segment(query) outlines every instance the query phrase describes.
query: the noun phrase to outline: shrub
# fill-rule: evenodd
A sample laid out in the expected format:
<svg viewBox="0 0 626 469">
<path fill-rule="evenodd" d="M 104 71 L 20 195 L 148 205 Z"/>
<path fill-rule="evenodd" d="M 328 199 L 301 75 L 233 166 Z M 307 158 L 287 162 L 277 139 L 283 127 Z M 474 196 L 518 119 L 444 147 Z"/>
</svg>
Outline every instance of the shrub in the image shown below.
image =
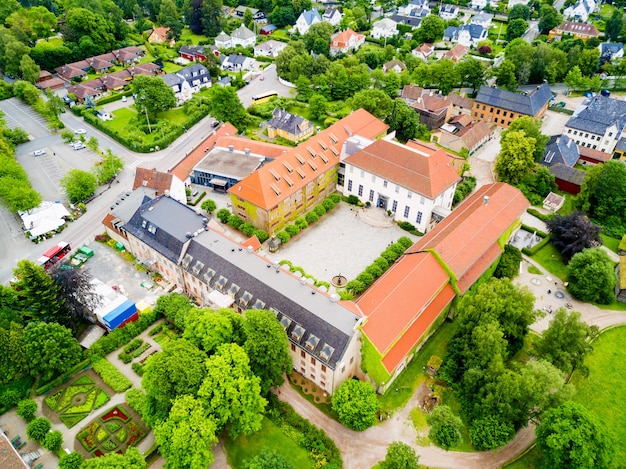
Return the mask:
<svg viewBox="0 0 626 469">
<path fill-rule="evenodd" d="M 223 208 L 223 209 L 218 210 L 215 216 L 224 224 L 228 223 L 229 218 L 231 215 L 230 211 L 227 209 Z"/>
<path fill-rule="evenodd" d="M 16 414 L 30 422 L 33 419 L 38 408 L 37 403 L 33 400 L 29 399 L 25 399 L 18 402 Z"/>
<path fill-rule="evenodd" d="M 335 205 L 339 204 L 341 201 L 341 197 L 339 194 L 333 193 L 328 196 L 328 199 L 332 200 Z"/>
<path fill-rule="evenodd" d="M 217 208 L 216 202 L 211 199 L 207 199 L 202 203 L 201 208 L 210 214 Z"/>
<path fill-rule="evenodd" d="M 247 222 L 240 225 L 239 229 L 240 231 L 247 236 L 252 236 L 255 230 L 255 228 L 251 223 Z"/>
<path fill-rule="evenodd" d="M 398 244 L 402 249 L 403 247 L 403 252 L 407 250 L 409 248 L 414 244 L 412 240 L 406 236 L 402 236 L 397 240 L 396 244 Z"/>
<path fill-rule="evenodd" d="M 383 271 L 380 266 L 374 263 L 370 264 L 367 268 L 366 266 L 365 272 L 371 275 L 374 279 L 380 277 L 378 276 L 382 275 Z"/>
<path fill-rule="evenodd" d="M 42 446 L 50 451 L 55 452 L 61 448 L 63 444 L 63 435 L 60 430 L 55 430 L 48 433 L 45 437 L 43 443 L 42 441 Z"/>
<path fill-rule="evenodd" d="M 359 294 L 366 290 L 367 286 L 367 285 L 363 284 L 360 280 L 356 279 L 350 281 L 345 285 L 345 289 L 355 294 Z"/>
<path fill-rule="evenodd" d="M 319 220 L 319 216 L 313 211 L 310 212 L 309 212 L 305 215 L 305 219 L 308 224 L 312 224 L 318 221 Z"/>
<path fill-rule="evenodd" d="M 368 288 L 374 280 L 374 276 L 366 271 L 364 271 L 359 274 L 356 279 L 360 281 L 366 285 Z"/>
<path fill-rule="evenodd" d="M 263 243 L 269 239 L 269 235 L 266 231 L 259 229 L 255 229 L 253 233 L 259 240 L 260 243 Z"/>
<path fill-rule="evenodd" d="M 294 223 L 301 231 L 307 228 L 308 226 L 308 224 L 305 218 L 299 217 L 301 218 L 296 219 Z"/>
<path fill-rule="evenodd" d="M 121 346 L 129 342 L 163 316 L 162 311 L 156 308 L 148 313 L 140 315 L 137 321 L 129 323 L 125 327 L 113 330 L 107 335 L 100 338 L 92 345 L 91 350 L 92 355 L 105 356 L 119 348 Z"/>
<path fill-rule="evenodd" d="M 510 422 L 501 422 L 491 415 L 484 418 L 476 420 L 471 424 L 469 432 L 472 445 L 479 450 L 487 450 L 499 447 L 511 440 L 515 433 L 513 426 Z"/>
<path fill-rule="evenodd" d="M 144 411 L 145 407 L 146 396 L 144 392 L 139 389 L 134 388 L 127 391 L 125 395 L 126 401 L 131 408 L 136 411 L 139 415 L 143 416 Z"/>
<path fill-rule="evenodd" d="M 277 232 L 276 237 L 282 242 L 280 243 L 285 244 L 290 240 L 291 236 L 286 231 L 282 231 L 278 233 Z"/>
<path fill-rule="evenodd" d="M 67 454 L 64 451 L 59 460 L 59 469 L 80 469 L 83 461 L 83 457 L 80 453 L 74 452 Z"/>
<path fill-rule="evenodd" d="M 240 229 L 239 228 L 244 222 L 244 220 L 240 217 L 234 214 L 231 214 L 228 219 L 227 222 L 228 225 L 236 229 Z"/>
<path fill-rule="evenodd" d="M 132 385 L 131 381 L 125 376 L 113 365 L 109 361 L 104 358 L 95 356 L 92 360 L 92 365 L 94 370 L 102 379 L 109 386 L 116 392 L 123 392 L 130 388 Z"/>
<path fill-rule="evenodd" d="M 406 231 L 411 232 L 416 231 L 416 227 L 409 222 L 405 221 L 400 221 L 399 223 L 398 221 L 398 226 L 402 229 Z"/>
<path fill-rule="evenodd" d="M 493 52 L 492 51 L 491 47 L 487 45 L 483 45 L 482 47 L 481 45 L 478 49 L 479 54 L 484 55 L 489 55 Z"/>
<path fill-rule="evenodd" d="M 20 394 L 17 390 L 11 389 L 3 392 L 0 396 L 0 403 L 4 408 L 9 409 L 17 405 L 21 398 Z"/>
<path fill-rule="evenodd" d="M 300 230 L 297 226 L 293 225 L 289 225 L 285 227 L 285 231 L 289 234 L 290 237 L 294 237 L 298 235 L 300 231 Z"/>
<path fill-rule="evenodd" d="M 129 353 L 133 352 L 137 349 L 142 345 L 143 341 L 141 338 L 137 338 L 123 348 L 124 352 Z"/>
<path fill-rule="evenodd" d="M 47 418 L 43 417 L 39 417 L 31 421 L 27 426 L 26 430 L 28 438 L 38 442 L 42 442 L 45 438 L 51 428 L 51 423 Z"/>
<path fill-rule="evenodd" d="M 463 424 L 460 418 L 454 414 L 448 406 L 443 405 L 435 407 L 430 415 L 427 416 L 427 421 L 431 427 L 429 433 L 429 438 L 442 448 L 448 449 L 461 441 L 461 436 L 459 431 Z"/>
<path fill-rule="evenodd" d="M 453 206 L 459 203 L 473 191 L 476 185 L 476 178 L 473 176 L 467 176 L 469 177 L 464 177 L 461 183 L 457 185 L 453 199 Z"/>
<path fill-rule="evenodd" d="M 379 409 L 379 403 L 374 388 L 369 383 L 351 379 L 343 382 L 335 392 L 332 401 L 332 408 L 338 415 L 340 423 L 356 431 L 362 431 L 372 426 L 376 420 L 376 413 Z"/>
<path fill-rule="evenodd" d="M 330 211 L 334 208 L 336 204 L 329 198 L 327 198 L 322 201 L 322 206 L 327 210 L 325 211 Z"/>
<path fill-rule="evenodd" d="M 346 202 L 352 205 L 359 205 L 360 203 L 360 202 L 359 198 L 355 195 L 349 195 Z"/>
<path fill-rule="evenodd" d="M 389 262 L 385 259 L 382 257 L 377 257 L 379 258 L 375 259 L 374 264 L 378 265 L 383 271 L 383 272 L 387 270 L 389 267 Z"/>
</svg>

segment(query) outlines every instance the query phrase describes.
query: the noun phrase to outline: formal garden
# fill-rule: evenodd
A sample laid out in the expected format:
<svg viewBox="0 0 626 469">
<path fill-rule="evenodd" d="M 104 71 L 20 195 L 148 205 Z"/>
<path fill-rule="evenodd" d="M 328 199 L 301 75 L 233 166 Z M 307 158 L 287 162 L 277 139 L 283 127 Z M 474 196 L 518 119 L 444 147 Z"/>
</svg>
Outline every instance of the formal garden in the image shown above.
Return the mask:
<svg viewBox="0 0 626 469">
<path fill-rule="evenodd" d="M 148 432 L 143 426 L 138 418 L 134 418 L 131 411 L 124 406 L 118 405 L 108 410 L 90 423 L 82 430 L 78 433 L 76 438 L 87 452 L 94 457 L 99 457 L 111 452 L 123 453 L 129 447 L 135 446 L 146 436 Z"/>
<path fill-rule="evenodd" d="M 106 404 L 110 399 L 109 395 L 102 389 L 98 387 L 92 378 L 84 374 L 74 380 L 63 386 L 55 392 L 47 396 L 44 400 L 45 403 L 50 409 L 58 414 L 61 421 L 69 428 L 71 428 L 88 416 L 91 411 L 99 408 Z"/>
</svg>

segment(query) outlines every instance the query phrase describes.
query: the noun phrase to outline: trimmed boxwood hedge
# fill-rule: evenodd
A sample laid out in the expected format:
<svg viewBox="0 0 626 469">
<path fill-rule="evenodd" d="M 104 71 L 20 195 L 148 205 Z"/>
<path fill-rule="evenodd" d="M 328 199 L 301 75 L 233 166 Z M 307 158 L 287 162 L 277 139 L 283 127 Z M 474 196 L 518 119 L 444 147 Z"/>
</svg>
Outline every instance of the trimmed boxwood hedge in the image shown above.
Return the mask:
<svg viewBox="0 0 626 469">
<path fill-rule="evenodd" d="M 112 364 L 106 359 L 95 355 L 92 359 L 92 365 L 94 370 L 102 379 L 109 386 L 116 392 L 124 392 L 132 386 L 132 382 L 124 375 Z"/>
</svg>

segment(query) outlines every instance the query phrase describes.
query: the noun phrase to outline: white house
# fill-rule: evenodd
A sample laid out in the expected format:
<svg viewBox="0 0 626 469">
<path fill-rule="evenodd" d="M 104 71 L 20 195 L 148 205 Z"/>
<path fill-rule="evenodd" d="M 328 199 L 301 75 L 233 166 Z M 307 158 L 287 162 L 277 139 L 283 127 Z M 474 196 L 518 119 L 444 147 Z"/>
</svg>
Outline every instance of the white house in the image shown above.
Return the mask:
<svg viewBox="0 0 626 469">
<path fill-rule="evenodd" d="M 189 100 L 196 93 L 202 89 L 211 86 L 211 80 L 210 75 L 206 67 L 200 63 L 195 63 L 178 71 L 177 73 L 163 75 L 162 78 L 167 85 L 171 87 L 177 100 L 177 104 Z"/>
<path fill-rule="evenodd" d="M 254 56 L 257 57 L 261 56 L 268 57 L 276 57 L 283 49 L 287 47 L 287 43 L 271 39 L 258 45 L 254 46 Z"/>
<path fill-rule="evenodd" d="M 421 18 L 430 14 L 430 8 L 428 0 L 411 0 L 408 4 L 398 7 L 398 14 L 406 16 L 417 16 Z"/>
<path fill-rule="evenodd" d="M 221 66 L 223 70 L 236 71 L 242 71 L 251 70 L 254 66 L 255 62 L 253 58 L 248 57 L 241 55 L 232 54 L 228 56 L 222 56 L 222 64 Z"/>
<path fill-rule="evenodd" d="M 357 33 L 349 28 L 346 30 L 335 34 L 331 36 L 330 45 L 330 55 L 333 56 L 343 53 L 344 54 L 350 51 L 355 52 L 365 41 L 365 35 Z"/>
<path fill-rule="evenodd" d="M 450 26 L 445 29 L 443 39 L 452 42 L 468 47 L 477 47 L 479 42 L 487 38 L 487 30 L 481 26 L 474 24 L 467 25 L 464 25 L 457 27 Z"/>
<path fill-rule="evenodd" d="M 442 19 L 447 20 L 451 20 L 457 17 L 459 13 L 459 8 L 455 5 L 445 4 L 440 7 L 439 15 Z"/>
<path fill-rule="evenodd" d="M 596 2 L 593 0 L 578 0 L 576 4 L 570 6 L 563 11 L 564 18 L 571 19 L 575 21 L 583 22 L 587 22 L 589 16 L 593 13 L 596 8 Z"/>
<path fill-rule="evenodd" d="M 491 27 L 492 21 L 494 15 L 490 13 L 484 12 L 480 12 L 472 17 L 469 24 L 473 24 L 481 26 L 487 30 Z"/>
<path fill-rule="evenodd" d="M 384 38 L 390 38 L 398 34 L 397 23 L 389 18 L 384 18 L 374 23 L 370 36 L 377 39 Z"/>
<path fill-rule="evenodd" d="M 497 8 L 498 4 L 498 0 L 472 0 L 471 5 L 472 8 L 481 10 L 485 8 L 488 4 L 493 8 Z"/>
<path fill-rule="evenodd" d="M 177 105 L 191 98 L 192 94 L 190 85 L 183 77 L 177 74 L 174 73 L 170 74 L 166 74 L 162 76 L 163 81 L 173 90 L 177 103 Z"/>
<path fill-rule="evenodd" d="M 339 26 L 341 20 L 344 15 L 336 8 L 332 8 L 332 7 L 327 9 L 322 16 L 322 21 L 328 22 L 330 24 L 334 26 Z"/>
<path fill-rule="evenodd" d="M 310 9 L 312 10 L 303 11 L 298 18 L 294 27 L 298 32 L 302 35 L 306 34 L 311 26 L 322 21 L 322 19 L 318 11 L 314 9 Z"/>
<path fill-rule="evenodd" d="M 603 43 L 598 46 L 600 51 L 600 60 L 601 64 L 612 61 L 620 59 L 624 56 L 624 45 L 621 43 Z"/>
<path fill-rule="evenodd" d="M 509 10 L 513 8 L 514 6 L 519 4 L 524 5 L 528 5 L 528 4 L 530 0 L 509 0 L 507 6 Z"/>
<path fill-rule="evenodd" d="M 427 61 L 429 57 L 433 55 L 435 50 L 433 44 L 428 43 L 424 43 L 412 50 L 412 55 L 424 61 Z"/>
<path fill-rule="evenodd" d="M 240 44 L 243 47 L 253 47 L 256 43 L 256 37 L 255 33 L 242 24 L 242 25 L 231 33 L 231 47 L 235 47 Z"/>
<path fill-rule="evenodd" d="M 371 206 L 390 211 L 396 221 L 407 221 L 414 225 L 418 231 L 423 233 L 429 230 L 434 223 L 450 213 L 453 196 L 460 177 L 451 163 L 451 159 L 443 149 L 435 149 L 419 142 L 412 141 L 405 145 L 384 139 L 368 144 L 360 139 L 351 144 L 346 142 L 344 153 L 353 152 L 342 159 L 345 166 L 344 185 L 342 189 L 344 196 L 356 195 L 364 203 L 370 202 Z"/>
<path fill-rule="evenodd" d="M 214 42 L 215 46 L 219 49 L 224 49 L 233 47 L 232 46 L 232 41 L 230 36 L 223 31 L 215 37 Z"/>
</svg>

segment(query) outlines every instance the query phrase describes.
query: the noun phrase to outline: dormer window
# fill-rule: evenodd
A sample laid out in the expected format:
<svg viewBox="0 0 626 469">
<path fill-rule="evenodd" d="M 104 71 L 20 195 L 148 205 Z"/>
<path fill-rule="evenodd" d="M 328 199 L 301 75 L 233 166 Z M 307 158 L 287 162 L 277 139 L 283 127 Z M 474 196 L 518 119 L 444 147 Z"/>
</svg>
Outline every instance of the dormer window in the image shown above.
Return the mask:
<svg viewBox="0 0 626 469">
<path fill-rule="evenodd" d="M 156 234 L 157 230 L 156 226 L 149 224 L 148 228 L 148 232 L 150 232 L 152 234 Z"/>
</svg>

